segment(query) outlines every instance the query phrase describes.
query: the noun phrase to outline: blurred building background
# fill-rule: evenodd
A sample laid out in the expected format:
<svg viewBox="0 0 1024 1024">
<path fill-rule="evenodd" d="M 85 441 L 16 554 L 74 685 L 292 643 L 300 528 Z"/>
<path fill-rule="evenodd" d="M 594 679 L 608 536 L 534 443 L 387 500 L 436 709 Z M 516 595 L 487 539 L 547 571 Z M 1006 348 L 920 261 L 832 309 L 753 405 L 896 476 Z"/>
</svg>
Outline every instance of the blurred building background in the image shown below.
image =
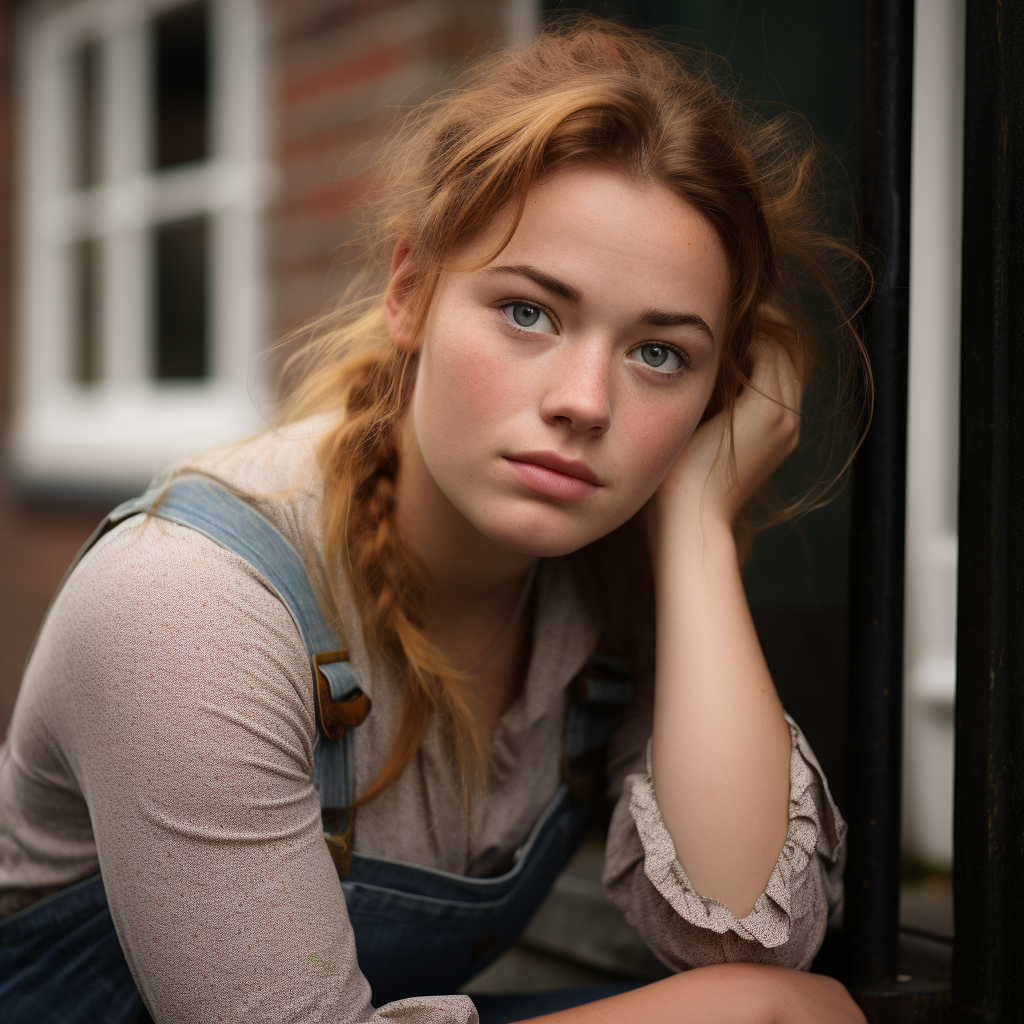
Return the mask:
<svg viewBox="0 0 1024 1024">
<path fill-rule="evenodd" d="M 360 192 L 367 150 L 396 106 L 423 96 L 467 53 L 511 39 L 518 24 L 529 35 L 536 15 L 528 3 L 482 4 L 458 0 L 26 0 L 0 3 L 0 137 L 3 141 L 0 264 L 3 469 L 0 606 L 0 728 L 6 728 L 24 658 L 50 596 L 71 557 L 105 508 L 140 489 L 169 459 L 258 431 L 270 410 L 270 343 L 331 302 L 335 251 L 351 230 L 350 211 Z"/>
<path fill-rule="evenodd" d="M 349 235 L 372 147 L 396 108 L 429 94 L 453 66 L 478 49 L 526 41 L 556 5 L 521 0 L 0 0 L 0 427 L 3 437 L 0 497 L 0 730 L 6 729 L 25 656 L 52 593 L 78 547 L 110 505 L 141 490 L 154 472 L 173 457 L 256 432 L 272 410 L 272 342 L 328 305 L 341 277 L 334 253 Z M 956 556 L 956 452 L 964 0 L 931 0 L 917 24 L 907 601 L 907 729 L 904 837 L 908 856 L 940 880 L 951 858 L 952 729 Z M 785 104 L 804 113 L 836 155 L 830 182 L 840 229 L 855 232 L 850 203 L 857 176 L 861 0 L 745 2 L 738 0 L 625 0 L 572 7 L 615 13 L 723 55 L 740 80 L 740 94 L 769 113 Z M 784 700 L 814 744 L 842 808 L 845 788 L 847 505 L 842 495 L 831 507 L 761 537 L 745 576 L 761 640 Z M 531 932 L 533 945 L 591 967 L 647 977 L 655 968 L 617 930 L 598 894 L 599 849 L 580 858 Z M 519 962 L 534 981 L 544 975 L 537 963 Z M 925 925 L 948 930 L 952 920 L 941 914 Z"/>
</svg>

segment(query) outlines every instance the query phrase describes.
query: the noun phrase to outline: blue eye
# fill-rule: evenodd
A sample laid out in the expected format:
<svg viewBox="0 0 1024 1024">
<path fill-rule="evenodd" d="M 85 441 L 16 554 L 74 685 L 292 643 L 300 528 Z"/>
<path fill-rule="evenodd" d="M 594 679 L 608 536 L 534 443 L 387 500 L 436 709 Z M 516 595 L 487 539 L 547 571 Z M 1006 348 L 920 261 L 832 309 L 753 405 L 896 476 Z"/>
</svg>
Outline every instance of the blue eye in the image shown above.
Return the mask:
<svg viewBox="0 0 1024 1024">
<path fill-rule="evenodd" d="M 647 343 L 633 350 L 629 355 L 637 357 L 637 361 L 648 367 L 667 374 L 681 369 L 689 363 L 685 355 L 673 347 L 658 343 Z"/>
<path fill-rule="evenodd" d="M 512 324 L 523 330 L 533 332 L 554 332 L 555 328 L 548 314 L 540 307 L 534 304 L 526 302 L 515 302 L 502 307 L 502 311 Z"/>
</svg>

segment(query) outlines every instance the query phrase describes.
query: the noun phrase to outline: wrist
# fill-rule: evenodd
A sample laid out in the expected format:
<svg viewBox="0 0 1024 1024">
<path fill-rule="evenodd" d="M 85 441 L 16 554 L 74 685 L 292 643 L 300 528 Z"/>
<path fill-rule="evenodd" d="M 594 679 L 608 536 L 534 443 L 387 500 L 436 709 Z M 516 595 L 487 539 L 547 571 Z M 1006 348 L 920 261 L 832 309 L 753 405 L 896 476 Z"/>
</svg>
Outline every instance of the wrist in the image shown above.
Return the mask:
<svg viewBox="0 0 1024 1024">
<path fill-rule="evenodd" d="M 667 558 L 674 560 L 699 555 L 703 560 L 708 554 L 737 558 L 736 543 L 731 519 L 709 506 L 687 505 L 675 510 L 661 502 L 652 502 L 645 513 L 645 524 L 648 546 L 655 569 Z"/>
</svg>

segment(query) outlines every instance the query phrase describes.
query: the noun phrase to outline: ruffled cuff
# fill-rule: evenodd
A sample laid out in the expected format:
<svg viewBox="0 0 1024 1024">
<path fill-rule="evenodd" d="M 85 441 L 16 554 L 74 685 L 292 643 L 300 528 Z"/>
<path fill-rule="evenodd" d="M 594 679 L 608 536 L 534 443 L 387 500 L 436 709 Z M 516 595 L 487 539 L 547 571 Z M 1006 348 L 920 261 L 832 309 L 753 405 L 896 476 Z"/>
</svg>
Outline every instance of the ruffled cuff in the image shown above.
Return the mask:
<svg viewBox="0 0 1024 1024">
<path fill-rule="evenodd" d="M 825 868 L 828 875 L 840 875 L 845 854 L 846 824 L 834 803 L 819 764 L 798 726 L 786 715 L 792 739 L 790 775 L 790 817 L 787 838 L 766 887 L 749 914 L 738 920 L 723 902 L 697 894 L 676 857 L 674 845 L 662 819 L 652 780 L 650 746 L 647 753 L 647 775 L 633 775 L 626 783 L 632 785 L 630 808 L 644 851 L 644 873 L 660 894 L 683 919 L 695 926 L 721 934 L 731 931 L 744 940 L 754 941 L 766 948 L 775 948 L 789 941 L 792 917 L 806 913 L 808 908 L 795 906 L 807 892 L 807 873 Z M 838 895 L 828 892 L 835 887 L 823 884 L 827 896 Z M 825 863 L 815 864 L 816 856 Z"/>
<path fill-rule="evenodd" d="M 367 1024 L 413 1024 L 479 1024 L 479 1016 L 474 1004 L 468 995 L 454 995 L 441 997 L 410 997 L 386 1004 L 377 1009 Z"/>
</svg>

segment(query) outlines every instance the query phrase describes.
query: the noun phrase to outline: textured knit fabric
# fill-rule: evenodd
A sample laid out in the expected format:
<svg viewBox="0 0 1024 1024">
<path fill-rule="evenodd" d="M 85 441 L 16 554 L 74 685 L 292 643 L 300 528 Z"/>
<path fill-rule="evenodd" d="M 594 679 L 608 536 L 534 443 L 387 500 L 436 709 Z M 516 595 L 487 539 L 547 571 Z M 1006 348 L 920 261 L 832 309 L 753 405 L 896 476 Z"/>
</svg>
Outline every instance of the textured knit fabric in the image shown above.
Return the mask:
<svg viewBox="0 0 1024 1024">
<path fill-rule="evenodd" d="M 318 800 L 311 783 L 316 727 L 309 662 L 284 604 L 250 565 L 193 531 L 155 519 L 134 518 L 114 530 L 77 567 L 51 609 L 28 667 L 6 744 L 0 750 L 0 917 L 101 869 L 118 935 L 144 1000 L 157 1021 L 241 1020 L 451 1022 L 476 1020 L 468 996 L 409 998 L 374 1009 L 359 967 L 340 885 L 322 836 Z M 607 791 L 615 802 L 603 879 L 609 896 L 660 959 L 674 969 L 734 959 L 807 967 L 821 942 L 829 906 L 839 899 L 845 829 L 813 754 L 793 723 L 789 836 L 762 897 L 744 920 L 692 889 L 661 819 L 646 754 L 651 728 L 653 681 L 647 675 L 612 742 L 607 763 Z M 467 820 L 454 767 L 439 729 L 431 727 L 420 752 L 397 783 L 357 814 L 356 851 L 483 878 L 504 871 L 559 784 L 562 734 L 570 682 L 598 639 L 563 561 L 551 558 L 540 565 L 531 660 L 524 691 L 498 724 L 494 739 L 494 775 L 485 799 L 476 799 Z M 311 421 L 188 462 L 247 495 L 301 553 L 318 556 L 320 482 L 314 452 L 323 421 Z M 355 739 L 356 791 L 365 790 L 391 750 L 401 705 L 399 680 L 365 646 L 348 592 L 342 606 L 354 671 L 374 707 Z"/>
</svg>

